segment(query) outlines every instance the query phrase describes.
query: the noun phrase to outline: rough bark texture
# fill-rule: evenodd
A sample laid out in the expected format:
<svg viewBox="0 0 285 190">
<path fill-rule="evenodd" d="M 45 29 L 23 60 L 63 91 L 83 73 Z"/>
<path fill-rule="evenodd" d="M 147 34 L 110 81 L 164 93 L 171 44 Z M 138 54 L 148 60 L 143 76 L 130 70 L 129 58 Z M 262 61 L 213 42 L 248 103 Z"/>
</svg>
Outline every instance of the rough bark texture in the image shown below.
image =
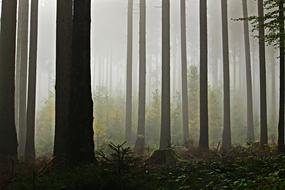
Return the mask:
<svg viewBox="0 0 285 190">
<path fill-rule="evenodd" d="M 208 52 L 207 31 L 207 0 L 200 0 L 200 135 L 199 146 L 202 150 L 206 150 L 206 152 L 209 148 L 208 119 L 208 66 Z"/>
<path fill-rule="evenodd" d="M 180 2 L 181 22 L 181 70 L 182 90 L 182 109 L 183 119 L 183 137 L 184 143 L 186 146 L 189 142 L 189 120 L 188 101 L 188 93 L 187 74 L 187 40 L 186 33 L 187 35 L 186 24 L 186 2 L 185 0 L 181 0 Z"/>
<path fill-rule="evenodd" d="M 27 134 L 26 138 L 25 155 L 25 160 L 28 161 L 34 161 L 35 159 L 35 117 L 36 99 L 36 95 L 37 73 L 37 53 L 38 31 L 38 0 L 31 0 L 31 15 L 30 36 L 30 41 L 29 62 L 29 68 L 28 89 L 27 111 Z"/>
<path fill-rule="evenodd" d="M 266 88 L 266 77 L 265 48 L 265 43 L 264 39 L 265 35 L 264 22 L 263 15 L 264 17 L 263 0 L 258 0 L 258 6 L 259 26 L 259 50 L 260 70 L 260 120 L 260 145 L 262 146 L 268 144 L 267 120 L 267 107 Z"/>
<path fill-rule="evenodd" d="M 133 0 L 128 0 L 128 17 L 127 36 L 127 70 L 126 89 L 126 116 L 125 120 L 126 130 L 126 141 L 129 142 L 131 141 L 132 127 L 132 69 L 133 49 Z"/>
<path fill-rule="evenodd" d="M 223 148 L 228 149 L 231 145 L 231 122 L 230 115 L 231 117 L 230 111 L 231 113 L 230 106 L 230 81 L 229 60 L 229 48 L 228 25 L 227 0 L 221 0 L 222 20 L 222 34 L 223 54 L 223 76 L 224 86 L 223 84 L 224 90 L 224 117 L 223 140 L 222 144 Z"/>
<path fill-rule="evenodd" d="M 140 13 L 139 34 L 139 92 L 138 123 L 137 140 L 135 146 L 135 151 L 141 153 L 144 151 L 145 139 L 145 113 L 146 93 L 146 1 L 144 0 L 140 0 Z"/>
<path fill-rule="evenodd" d="M 0 159 L 17 159 L 17 139 L 15 123 L 15 101 L 14 97 L 15 93 L 15 61 L 16 27 L 16 22 L 17 0 L 2 0 L 1 24 L 0 47 L 0 89 L 1 93 L 0 100 L 0 119 L 1 123 L 0 128 Z"/>
<path fill-rule="evenodd" d="M 162 150 L 171 147 L 171 139 L 170 118 L 170 0 L 163 0 L 162 3 L 162 92 L 161 113 L 161 126 L 160 145 L 160 149 Z"/>
<path fill-rule="evenodd" d="M 243 25 L 244 23 L 244 37 L 245 53 L 246 73 L 246 79 L 247 99 L 247 142 L 251 143 L 255 141 L 254 130 L 253 111 L 252 82 L 251 62 L 250 52 L 250 48 L 249 29 L 249 25 L 248 20 L 244 20 Z M 243 16 L 244 18 L 248 18 L 248 11 L 247 4 L 247 0 L 242 0 L 243 12 Z"/>
<path fill-rule="evenodd" d="M 18 26 L 18 38 L 17 51 L 19 52 L 18 63 L 20 70 L 19 75 L 20 73 L 19 80 L 19 124 L 19 128 L 18 132 L 19 140 L 19 147 L 18 151 L 20 159 L 24 159 L 25 146 L 26 138 L 26 134 L 27 126 L 26 128 L 27 104 L 27 71 L 28 49 L 28 37 L 29 15 L 29 0 L 19 0 Z"/>
<path fill-rule="evenodd" d="M 284 73 L 285 72 L 284 69 L 284 39 L 283 35 L 280 35 L 280 92 L 279 111 L 279 115 L 278 134 L 278 151 L 280 152 L 284 152 L 284 92 L 285 88 Z M 284 0 L 280 0 L 279 5 L 279 20 L 280 34 L 284 34 L 284 11 L 283 13 Z"/>
<path fill-rule="evenodd" d="M 57 3 L 57 13 L 56 46 L 56 107 L 55 130 L 54 155 L 56 162 L 60 163 L 65 161 L 66 157 L 66 142 L 68 123 L 69 119 L 68 119 L 70 88 L 70 80 L 71 74 L 70 74 L 72 55 L 72 1 L 74 0 L 58 0 Z"/>
<path fill-rule="evenodd" d="M 72 58 L 70 92 L 69 108 L 68 135 L 67 140 L 68 156 L 68 160 L 72 162 L 92 162 L 95 158 L 94 150 L 93 113 L 93 107 L 91 82 L 90 53 L 91 9 L 91 0 L 74 0 L 74 5 L 73 9 L 74 17 L 73 19 Z"/>
</svg>

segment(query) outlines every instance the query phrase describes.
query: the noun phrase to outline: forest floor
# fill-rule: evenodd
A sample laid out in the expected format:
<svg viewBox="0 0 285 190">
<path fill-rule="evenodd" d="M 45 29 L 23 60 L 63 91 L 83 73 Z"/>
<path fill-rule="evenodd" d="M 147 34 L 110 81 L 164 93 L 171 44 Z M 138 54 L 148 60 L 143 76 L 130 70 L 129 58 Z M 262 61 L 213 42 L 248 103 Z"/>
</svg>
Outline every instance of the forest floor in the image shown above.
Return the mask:
<svg viewBox="0 0 285 190">
<path fill-rule="evenodd" d="M 106 152 L 97 152 L 97 163 L 62 169 L 53 168 L 51 162 L 46 160 L 38 160 L 35 168 L 28 164 L 17 164 L 13 177 L 5 179 L 5 189 L 3 184 L 1 189 L 14 190 L 108 190 L 193 190 L 205 189 L 214 190 L 227 190 L 238 189 L 242 190 L 247 189 L 281 190 L 285 189 L 285 155 L 278 155 L 274 147 L 268 147 L 261 149 L 256 146 L 236 147 L 228 151 L 211 151 L 206 154 L 194 149 L 188 150 L 177 147 L 176 151 L 180 158 L 176 165 L 168 166 L 161 166 L 146 164 L 145 159 L 134 157 L 129 148 L 125 148 L 119 145 L 110 145 L 110 150 Z"/>
</svg>

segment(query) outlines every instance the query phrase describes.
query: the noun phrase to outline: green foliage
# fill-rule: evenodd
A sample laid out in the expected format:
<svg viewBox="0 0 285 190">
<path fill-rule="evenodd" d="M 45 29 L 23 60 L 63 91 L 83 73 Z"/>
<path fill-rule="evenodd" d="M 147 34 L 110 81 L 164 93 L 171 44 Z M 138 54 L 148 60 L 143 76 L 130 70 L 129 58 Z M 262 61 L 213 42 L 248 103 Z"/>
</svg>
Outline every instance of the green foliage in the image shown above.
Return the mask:
<svg viewBox="0 0 285 190">
<path fill-rule="evenodd" d="M 255 145 L 247 147 L 236 147 L 226 152 L 210 152 L 207 159 L 198 158 L 187 162 L 180 162 L 179 166 L 171 167 L 155 167 L 146 165 L 142 162 L 138 162 L 129 149 L 122 144 L 116 145 L 111 143 L 108 149 L 109 153 L 103 153 L 104 156 L 99 159 L 97 164 L 83 165 L 62 170 L 51 169 L 44 173 L 40 174 L 36 168 L 36 175 L 18 175 L 6 190 L 29 190 L 33 189 L 50 190 L 84 190 L 88 189 L 101 190 L 117 189 L 126 190 L 142 190 L 146 189 L 151 190 L 171 190 L 175 189 L 182 190 L 195 190 L 199 189 L 212 190 L 240 190 L 249 189 L 264 190 L 285 189 L 285 156 L 276 154 L 275 148 L 269 147 L 262 149 Z"/>
<path fill-rule="evenodd" d="M 108 156 L 103 150 L 97 152 L 97 159 L 101 162 L 99 162 L 104 168 L 108 169 L 118 175 L 120 175 L 125 172 L 129 172 L 131 168 L 134 168 L 138 163 L 139 159 L 136 158 L 130 147 L 125 147 L 126 143 L 125 141 L 124 143 L 120 144 L 117 145 L 113 143 L 109 143 L 107 152 L 109 152 Z"/>
</svg>

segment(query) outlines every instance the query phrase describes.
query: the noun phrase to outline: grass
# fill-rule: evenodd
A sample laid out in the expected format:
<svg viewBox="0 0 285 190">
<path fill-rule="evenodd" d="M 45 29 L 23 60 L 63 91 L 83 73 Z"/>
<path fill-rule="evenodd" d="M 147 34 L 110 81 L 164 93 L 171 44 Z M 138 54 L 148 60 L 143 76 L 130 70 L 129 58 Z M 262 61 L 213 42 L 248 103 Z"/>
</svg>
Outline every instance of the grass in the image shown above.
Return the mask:
<svg viewBox="0 0 285 190">
<path fill-rule="evenodd" d="M 6 188 L 8 190 L 86 190 L 90 189 L 99 190 L 180 190 L 197 190 L 201 189 L 218 190 L 227 190 L 235 189 L 239 190 L 249 189 L 280 190 L 285 189 L 285 156 L 277 154 L 274 147 L 267 147 L 260 149 L 256 146 L 240 147 L 236 147 L 226 152 L 214 151 L 202 155 L 199 151 L 194 149 L 190 150 L 177 151 L 181 158 L 190 160 L 187 162 L 182 162 L 175 166 L 169 167 L 158 167 L 151 165 L 146 165 L 143 159 L 138 158 L 133 154 L 129 148 L 125 148 L 124 145 L 118 145 L 110 144 L 108 154 L 103 152 L 98 153 L 97 164 L 82 165 L 74 167 L 58 170 L 47 164 L 50 162 L 42 161 L 38 163 L 35 172 L 24 172 L 25 165 L 21 164 L 17 167 L 22 169 L 17 171 L 16 175 Z M 45 168 L 44 170 L 39 168 Z"/>
</svg>

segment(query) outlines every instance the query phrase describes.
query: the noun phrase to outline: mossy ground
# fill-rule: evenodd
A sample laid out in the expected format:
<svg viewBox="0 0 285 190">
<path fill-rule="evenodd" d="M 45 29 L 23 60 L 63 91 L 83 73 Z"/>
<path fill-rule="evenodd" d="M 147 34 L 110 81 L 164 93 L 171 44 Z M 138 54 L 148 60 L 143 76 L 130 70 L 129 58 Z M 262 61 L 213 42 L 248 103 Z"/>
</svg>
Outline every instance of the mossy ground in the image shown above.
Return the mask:
<svg viewBox="0 0 285 190">
<path fill-rule="evenodd" d="M 255 147 L 237 147 L 225 152 L 210 152 L 206 155 L 199 157 L 199 151 L 192 150 L 188 152 L 183 149 L 183 152 L 175 151 L 179 156 L 178 162 L 174 165 L 166 165 L 164 167 L 146 164 L 146 162 L 138 158 L 126 154 L 125 161 L 117 159 L 116 155 L 111 156 L 105 155 L 99 158 L 97 164 L 83 165 L 71 168 L 67 168 L 59 170 L 47 165 L 48 162 L 41 161 L 42 165 L 38 163 L 34 173 L 27 167 L 28 172 L 23 170 L 24 164 L 19 166 L 15 177 L 9 183 L 7 190 L 31 190 L 35 189 L 42 190 L 86 190 L 90 189 L 99 190 L 180 190 L 190 189 L 189 190 L 207 189 L 211 190 L 252 189 L 261 189 L 270 190 L 285 189 L 285 156 L 277 154 L 275 149 L 270 147 L 261 150 Z M 189 155 L 191 151 L 191 158 L 187 162 L 181 161 L 181 158 L 186 159 Z M 153 154 L 169 154 L 173 155 L 169 151 L 162 153 L 161 151 Z M 109 159 L 103 159 L 104 156 Z"/>
</svg>

